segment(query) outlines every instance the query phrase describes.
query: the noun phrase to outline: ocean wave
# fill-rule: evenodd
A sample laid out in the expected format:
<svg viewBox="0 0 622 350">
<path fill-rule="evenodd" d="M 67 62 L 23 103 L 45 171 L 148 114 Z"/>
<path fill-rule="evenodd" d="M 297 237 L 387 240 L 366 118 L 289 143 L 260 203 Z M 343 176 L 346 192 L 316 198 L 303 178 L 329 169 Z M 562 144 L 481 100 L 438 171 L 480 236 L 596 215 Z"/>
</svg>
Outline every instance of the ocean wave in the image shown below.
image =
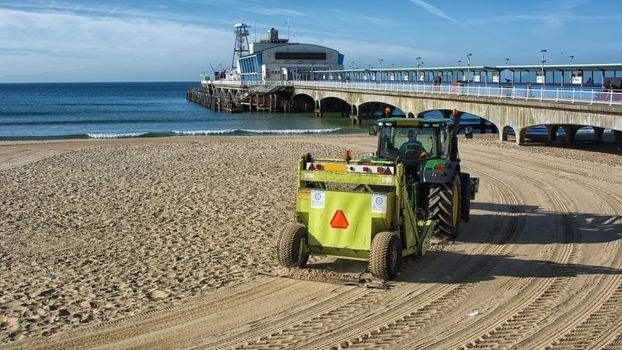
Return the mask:
<svg viewBox="0 0 622 350">
<path fill-rule="evenodd" d="M 90 138 L 99 139 L 110 139 L 127 138 L 142 137 L 147 135 L 149 133 L 143 132 L 141 133 L 89 133 L 85 134 Z"/>
<path fill-rule="evenodd" d="M 260 130 L 256 130 L 242 129 L 243 132 L 251 134 L 321 134 L 334 133 L 339 132 L 342 128 L 328 128 L 326 129 L 290 129 Z"/>
<path fill-rule="evenodd" d="M 234 134 L 239 130 L 235 129 L 230 129 L 226 130 L 202 130 L 180 131 L 173 131 L 171 132 L 175 135 L 192 136 L 198 136 L 219 135 L 229 135 Z"/>
<path fill-rule="evenodd" d="M 176 135 L 193 136 L 225 135 L 251 135 L 255 134 L 270 135 L 285 135 L 308 134 L 323 134 L 336 133 L 342 130 L 341 128 L 328 128 L 324 129 L 270 129 L 266 130 L 256 129 L 235 129 L 213 130 L 199 130 L 177 131 L 171 132 Z"/>
<path fill-rule="evenodd" d="M 108 133 L 90 133 L 39 135 L 0 135 L 0 141 L 33 140 L 75 139 L 107 139 L 138 138 L 143 137 L 147 138 L 154 137 L 187 136 L 235 136 L 264 135 L 278 135 L 329 134 L 345 132 L 348 131 L 341 128 L 326 128 L 324 129 L 272 129 L 268 130 L 252 129 L 232 129 L 210 130 L 204 130 L 170 131 L 150 132 L 116 133 L 112 132 Z"/>
</svg>

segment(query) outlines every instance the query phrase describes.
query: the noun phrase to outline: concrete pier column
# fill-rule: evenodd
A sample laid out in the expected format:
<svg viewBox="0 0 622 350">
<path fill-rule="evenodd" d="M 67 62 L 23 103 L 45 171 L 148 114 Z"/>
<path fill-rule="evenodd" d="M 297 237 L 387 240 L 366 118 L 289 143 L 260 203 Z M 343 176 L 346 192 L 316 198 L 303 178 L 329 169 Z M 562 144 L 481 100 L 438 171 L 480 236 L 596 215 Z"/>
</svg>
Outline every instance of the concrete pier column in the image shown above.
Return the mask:
<svg viewBox="0 0 622 350">
<path fill-rule="evenodd" d="M 594 126 L 592 127 L 597 137 L 598 142 L 602 142 L 602 137 L 604 132 L 604 128 L 594 127 Z"/>
<path fill-rule="evenodd" d="M 525 139 L 525 135 L 528 129 L 529 128 L 514 128 L 515 134 L 515 141 L 517 145 L 520 145 L 524 143 Z"/>
<path fill-rule="evenodd" d="M 622 145 L 622 131 L 614 130 L 613 129 L 614 142 L 619 145 Z"/>
<path fill-rule="evenodd" d="M 486 132 L 486 123 L 484 119 L 482 118 L 480 118 L 480 134 L 485 134 Z"/>
<path fill-rule="evenodd" d="M 576 134 L 577 132 L 581 127 L 582 126 L 572 125 L 567 125 L 565 128 L 567 138 L 567 142 L 570 143 L 574 143 Z"/>
<path fill-rule="evenodd" d="M 314 111 L 316 117 L 322 117 L 322 110 L 321 101 L 319 100 L 318 99 L 315 103 L 316 107 Z"/>
<path fill-rule="evenodd" d="M 447 118 L 451 118 L 452 114 L 452 112 L 453 111 L 444 109 L 439 111 L 442 113 L 443 117 L 444 118 L 449 119 Z M 421 117 L 423 117 L 422 115 Z"/>
<path fill-rule="evenodd" d="M 547 137 L 548 141 L 555 141 L 557 138 L 557 131 L 559 127 L 559 125 L 548 125 L 546 126 L 547 130 Z"/>
<path fill-rule="evenodd" d="M 499 132 L 500 141 L 507 141 L 508 139 L 508 132 L 510 127 L 509 126 L 506 126 L 502 127 L 500 134 Z"/>
<path fill-rule="evenodd" d="M 350 106 L 350 117 L 353 125 L 361 125 L 361 121 L 357 112 L 357 109 L 355 105 L 354 104 Z"/>
</svg>

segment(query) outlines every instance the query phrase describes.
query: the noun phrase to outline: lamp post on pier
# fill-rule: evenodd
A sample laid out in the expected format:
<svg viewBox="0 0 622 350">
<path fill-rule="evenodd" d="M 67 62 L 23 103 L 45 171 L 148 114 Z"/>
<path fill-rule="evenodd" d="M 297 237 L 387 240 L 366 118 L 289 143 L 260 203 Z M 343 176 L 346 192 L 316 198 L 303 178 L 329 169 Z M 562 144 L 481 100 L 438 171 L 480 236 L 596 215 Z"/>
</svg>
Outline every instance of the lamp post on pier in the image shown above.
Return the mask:
<svg viewBox="0 0 622 350">
<path fill-rule="evenodd" d="M 467 71 L 467 82 L 468 84 L 470 73 L 470 58 L 472 55 L 473 54 L 470 53 L 466 54 L 467 60 L 467 66 L 468 64 Z"/>
</svg>

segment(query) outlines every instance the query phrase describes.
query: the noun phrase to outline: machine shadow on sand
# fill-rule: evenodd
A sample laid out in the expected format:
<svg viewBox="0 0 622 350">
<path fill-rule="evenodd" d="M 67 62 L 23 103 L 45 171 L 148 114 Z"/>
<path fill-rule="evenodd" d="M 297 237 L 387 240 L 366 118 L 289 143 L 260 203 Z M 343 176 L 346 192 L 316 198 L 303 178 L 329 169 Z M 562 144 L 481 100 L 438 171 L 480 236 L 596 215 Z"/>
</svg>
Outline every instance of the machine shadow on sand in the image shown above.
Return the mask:
<svg viewBox="0 0 622 350">
<path fill-rule="evenodd" d="M 535 206 L 473 202 L 472 209 L 498 212 L 494 215 L 479 215 L 472 212 L 470 224 L 464 226 L 456 241 L 437 239 L 436 248 L 431 249 L 424 257 L 414 256 L 405 258 L 400 273 L 393 282 L 383 283 L 368 272 L 368 262 L 315 256 L 311 258 L 305 269 L 292 269 L 281 276 L 305 280 L 341 284 L 389 288 L 396 283 L 473 283 L 492 280 L 502 276 L 524 278 L 576 277 L 583 275 L 622 275 L 622 270 L 603 266 L 595 266 L 580 264 L 563 264 L 542 260 L 524 260 L 511 255 L 465 254 L 445 249 L 449 246 L 472 243 L 481 244 L 530 244 L 537 245 L 570 244 L 600 244 L 612 242 L 622 238 L 622 217 L 599 215 L 588 213 L 554 213 L 540 210 Z M 530 221 L 528 226 L 508 241 L 499 241 L 498 237 L 481 234 L 481 228 L 493 222 L 508 222 L 514 220 Z M 529 229 L 529 227 L 546 227 L 539 222 L 557 222 L 563 227 L 562 231 L 550 232 Z M 508 212 L 507 216 L 498 213 Z"/>
</svg>

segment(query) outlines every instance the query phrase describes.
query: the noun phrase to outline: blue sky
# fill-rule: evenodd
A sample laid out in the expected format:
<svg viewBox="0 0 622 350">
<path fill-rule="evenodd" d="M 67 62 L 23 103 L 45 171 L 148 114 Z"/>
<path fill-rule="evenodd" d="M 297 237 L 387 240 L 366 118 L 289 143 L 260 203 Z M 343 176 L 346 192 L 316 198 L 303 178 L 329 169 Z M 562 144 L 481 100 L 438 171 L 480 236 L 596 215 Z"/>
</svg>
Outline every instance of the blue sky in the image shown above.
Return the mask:
<svg viewBox="0 0 622 350">
<path fill-rule="evenodd" d="M 622 63 L 622 1 L 618 0 L 470 0 L 314 0 L 262 0 L 94 1 L 0 0 L 0 82 L 131 81 L 199 81 L 201 72 L 230 65 L 234 43 L 233 25 L 240 21 L 252 26 L 250 39 L 263 39 L 271 26 L 279 29 L 281 38 L 289 36 L 291 42 L 312 43 L 334 48 L 345 54 L 345 66 L 378 67 L 381 58 L 385 67 L 414 67 L 419 55 L 426 66 L 455 66 L 471 52 L 471 65 L 503 65 L 508 57 L 510 64 L 540 64 L 540 49 L 547 49 L 546 59 L 549 64 L 566 64 L 574 54 L 574 63 Z"/>
</svg>

